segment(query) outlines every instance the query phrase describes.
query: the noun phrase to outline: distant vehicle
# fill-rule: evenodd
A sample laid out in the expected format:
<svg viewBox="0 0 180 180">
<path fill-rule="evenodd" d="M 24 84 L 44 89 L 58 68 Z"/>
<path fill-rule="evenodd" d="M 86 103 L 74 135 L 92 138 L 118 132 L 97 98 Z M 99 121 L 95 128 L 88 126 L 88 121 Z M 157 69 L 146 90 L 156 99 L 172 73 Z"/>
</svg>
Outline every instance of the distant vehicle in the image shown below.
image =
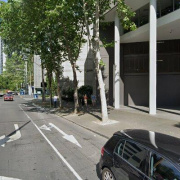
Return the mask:
<svg viewBox="0 0 180 180">
<path fill-rule="evenodd" d="M 13 90 L 12 95 L 18 95 L 18 94 L 15 90 L 14 92 Z"/>
<path fill-rule="evenodd" d="M 124 130 L 126 131 L 117 132 L 110 138 L 101 151 L 101 156 L 99 166 L 101 172 L 101 176 L 102 180 L 180 180 L 180 139 L 159 133 L 143 130 Z"/>
<path fill-rule="evenodd" d="M 4 95 L 5 94 L 0 92 L 0 97 L 3 97 Z"/>
<path fill-rule="evenodd" d="M 13 91 L 7 91 L 7 94 L 13 94 Z"/>
<path fill-rule="evenodd" d="M 14 99 L 13 100 L 13 95 L 11 94 L 8 94 L 4 95 L 4 101 L 13 101 Z"/>
</svg>

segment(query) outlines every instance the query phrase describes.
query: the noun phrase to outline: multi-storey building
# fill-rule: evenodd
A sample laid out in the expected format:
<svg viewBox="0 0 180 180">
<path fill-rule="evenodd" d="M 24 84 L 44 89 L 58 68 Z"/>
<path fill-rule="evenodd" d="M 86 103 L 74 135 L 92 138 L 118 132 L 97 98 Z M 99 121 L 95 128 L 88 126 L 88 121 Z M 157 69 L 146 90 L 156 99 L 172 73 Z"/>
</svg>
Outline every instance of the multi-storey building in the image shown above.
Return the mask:
<svg viewBox="0 0 180 180">
<path fill-rule="evenodd" d="M 103 40 L 104 38 L 109 42 L 115 42 L 115 46 L 110 48 L 105 48 L 101 47 L 101 56 L 106 65 L 103 71 L 103 74 L 105 85 L 108 103 L 118 109 L 121 105 L 130 106 L 149 106 L 149 114 L 156 114 L 157 107 L 166 106 L 180 106 L 180 30 L 180 0 L 125 0 L 126 3 L 136 14 L 133 20 L 137 24 L 137 29 L 134 31 L 125 31 L 122 27 L 116 11 L 116 5 L 113 5 L 111 9 L 105 15 L 105 21 L 109 23 L 108 28 L 100 28 L 100 36 Z M 98 88 L 96 81 L 93 62 L 89 52 L 88 43 L 86 43 L 83 47 L 77 64 L 80 70 L 78 73 L 79 86 L 86 84 L 93 86 L 94 94 Z M 72 82 L 73 76 L 70 64 L 66 62 L 63 64 L 64 68 L 64 80 L 66 81 Z"/>
<path fill-rule="evenodd" d="M 112 23 L 106 30 L 102 29 L 100 33 L 102 38 L 105 37 L 109 41 L 115 41 L 115 45 L 114 48 L 107 48 L 102 49 L 102 56 L 105 55 L 109 62 L 107 77 L 109 79 L 108 92 L 109 103 L 114 104 L 115 108 L 120 108 L 120 105 L 133 106 L 135 105 L 140 106 L 149 106 L 149 110 L 150 114 L 156 114 L 156 107 L 167 106 L 180 106 L 180 30 L 180 0 L 124 0 L 136 14 L 133 20 L 137 26 L 137 30 L 129 32 L 122 29 L 120 21 L 116 11 L 116 5 L 114 5 L 112 9 L 105 14 L 105 21 Z"/>
</svg>

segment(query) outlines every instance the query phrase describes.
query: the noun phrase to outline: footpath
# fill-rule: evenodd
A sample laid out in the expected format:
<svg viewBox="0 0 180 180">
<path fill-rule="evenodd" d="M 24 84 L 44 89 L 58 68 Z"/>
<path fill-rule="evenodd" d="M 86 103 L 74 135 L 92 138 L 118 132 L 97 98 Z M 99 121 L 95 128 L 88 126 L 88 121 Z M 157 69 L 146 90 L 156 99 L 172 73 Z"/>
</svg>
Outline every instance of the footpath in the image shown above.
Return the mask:
<svg viewBox="0 0 180 180">
<path fill-rule="evenodd" d="M 49 103 L 42 104 L 41 99 L 34 99 L 31 101 L 35 104 L 44 108 L 49 112 L 57 115 L 69 121 L 96 133 L 107 138 L 111 137 L 114 132 L 126 129 L 143 129 L 151 131 L 158 132 L 166 134 L 180 138 L 180 107 L 172 108 L 157 108 L 157 115 L 149 115 L 147 107 L 142 107 L 132 106 L 130 107 L 124 106 L 117 110 L 112 107 L 108 107 L 109 121 L 103 123 L 101 120 L 101 111 L 99 106 L 92 107 L 92 105 L 89 105 L 88 108 L 82 107 L 79 114 L 73 114 L 73 104 L 69 102 L 70 103 L 64 102 L 64 108 L 60 110 L 59 108 L 49 108 Z M 30 100 L 29 98 L 25 100 Z"/>
</svg>

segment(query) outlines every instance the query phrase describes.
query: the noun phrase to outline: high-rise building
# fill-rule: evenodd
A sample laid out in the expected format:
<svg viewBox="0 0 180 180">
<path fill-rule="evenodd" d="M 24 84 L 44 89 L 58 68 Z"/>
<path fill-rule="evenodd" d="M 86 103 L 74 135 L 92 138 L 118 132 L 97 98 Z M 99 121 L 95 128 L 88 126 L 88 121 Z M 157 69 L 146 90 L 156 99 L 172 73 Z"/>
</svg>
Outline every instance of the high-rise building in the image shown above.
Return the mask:
<svg viewBox="0 0 180 180">
<path fill-rule="evenodd" d="M 156 114 L 156 107 L 169 106 L 173 107 L 180 105 L 180 36 L 180 0 L 125 0 L 130 9 L 135 12 L 135 17 L 132 19 L 138 28 L 134 31 L 128 31 L 123 29 L 117 11 L 117 5 L 115 4 L 112 9 L 105 14 L 105 20 L 109 25 L 106 30 L 100 27 L 100 35 L 102 39 L 106 38 L 108 42 L 115 42 L 114 47 L 106 47 L 101 55 L 102 60 L 105 54 L 108 59 L 110 65 L 105 67 L 108 69 L 107 77 L 110 83 L 105 86 L 109 86 L 108 95 L 110 105 L 114 105 L 118 109 L 120 105 L 131 106 L 149 106 L 150 114 Z"/>
</svg>

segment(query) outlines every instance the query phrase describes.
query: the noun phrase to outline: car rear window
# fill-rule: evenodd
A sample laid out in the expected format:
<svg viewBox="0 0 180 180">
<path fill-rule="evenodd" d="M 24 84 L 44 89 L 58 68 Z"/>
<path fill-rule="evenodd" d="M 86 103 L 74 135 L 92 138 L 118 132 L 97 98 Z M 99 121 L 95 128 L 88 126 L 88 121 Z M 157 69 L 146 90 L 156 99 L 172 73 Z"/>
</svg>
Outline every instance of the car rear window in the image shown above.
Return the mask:
<svg viewBox="0 0 180 180">
<path fill-rule="evenodd" d="M 104 149 L 110 153 L 113 153 L 115 147 L 119 141 L 120 139 L 120 137 L 116 135 L 115 135 L 111 137 L 107 142 L 104 147 L 106 148 Z"/>
</svg>

